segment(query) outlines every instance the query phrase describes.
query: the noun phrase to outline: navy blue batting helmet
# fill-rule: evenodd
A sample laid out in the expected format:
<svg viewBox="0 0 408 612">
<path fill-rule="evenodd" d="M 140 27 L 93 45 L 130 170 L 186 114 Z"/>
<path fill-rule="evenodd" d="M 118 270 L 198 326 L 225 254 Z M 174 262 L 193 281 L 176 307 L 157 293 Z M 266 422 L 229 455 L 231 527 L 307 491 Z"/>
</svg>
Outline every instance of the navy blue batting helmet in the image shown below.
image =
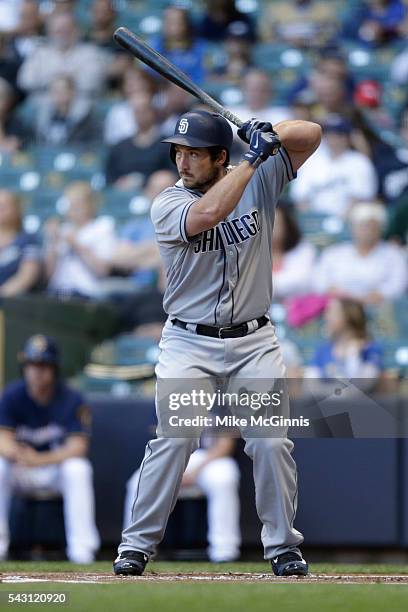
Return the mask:
<svg viewBox="0 0 408 612">
<path fill-rule="evenodd" d="M 201 110 L 194 110 L 184 114 L 179 118 L 175 127 L 174 135 L 163 140 L 162 142 L 171 144 L 170 154 L 173 162 L 175 162 L 175 156 L 174 145 L 178 144 L 195 148 L 221 147 L 227 150 L 228 154 L 233 142 L 233 133 L 228 121 L 218 114 Z"/>
<path fill-rule="evenodd" d="M 41 334 L 37 334 L 29 338 L 25 343 L 23 351 L 19 355 L 20 363 L 23 365 L 27 363 L 38 363 L 58 366 L 59 358 L 59 353 L 58 348 L 55 342 L 52 338 Z"/>
</svg>

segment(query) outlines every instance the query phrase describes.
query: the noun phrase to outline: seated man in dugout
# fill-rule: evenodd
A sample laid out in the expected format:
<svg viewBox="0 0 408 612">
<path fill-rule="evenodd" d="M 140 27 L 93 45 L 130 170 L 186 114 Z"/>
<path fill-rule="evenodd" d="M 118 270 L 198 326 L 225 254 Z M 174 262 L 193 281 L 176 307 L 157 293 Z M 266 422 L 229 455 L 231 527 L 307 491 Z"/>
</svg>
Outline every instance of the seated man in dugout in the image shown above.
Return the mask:
<svg viewBox="0 0 408 612">
<path fill-rule="evenodd" d="M 75 563 L 91 563 L 99 546 L 99 539 L 94 516 L 94 496 L 91 464 L 88 458 L 90 427 L 90 411 L 80 394 L 67 386 L 60 376 L 58 347 L 51 338 L 41 335 L 35 335 L 28 340 L 20 357 L 23 379 L 10 384 L 5 388 L 0 405 L 0 559 L 5 559 L 8 553 L 9 539 L 8 518 L 11 495 L 15 491 L 34 494 L 38 492 L 59 492 L 63 500 L 68 559 Z"/>
</svg>

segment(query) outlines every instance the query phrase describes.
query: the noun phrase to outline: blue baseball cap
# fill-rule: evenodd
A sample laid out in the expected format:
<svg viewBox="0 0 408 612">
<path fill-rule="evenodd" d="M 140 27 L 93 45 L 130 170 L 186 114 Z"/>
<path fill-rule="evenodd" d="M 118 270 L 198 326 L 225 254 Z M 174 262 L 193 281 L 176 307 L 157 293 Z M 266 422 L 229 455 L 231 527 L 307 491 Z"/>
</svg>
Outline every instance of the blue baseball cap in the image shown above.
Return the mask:
<svg viewBox="0 0 408 612">
<path fill-rule="evenodd" d="M 28 339 L 25 344 L 23 350 L 19 355 L 19 360 L 23 365 L 27 363 L 34 363 L 54 365 L 57 366 L 59 361 L 59 351 L 56 342 L 50 337 L 40 334 L 36 334 Z"/>
</svg>

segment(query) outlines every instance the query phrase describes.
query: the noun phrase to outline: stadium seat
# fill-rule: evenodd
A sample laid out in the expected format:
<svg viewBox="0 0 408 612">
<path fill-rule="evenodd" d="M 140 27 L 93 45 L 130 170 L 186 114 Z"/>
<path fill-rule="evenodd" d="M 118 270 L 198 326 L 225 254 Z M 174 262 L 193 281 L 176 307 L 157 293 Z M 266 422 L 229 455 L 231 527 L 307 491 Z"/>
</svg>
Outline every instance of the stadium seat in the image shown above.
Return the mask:
<svg viewBox="0 0 408 612">
<path fill-rule="evenodd" d="M 342 219 L 336 216 L 313 212 L 303 212 L 297 211 L 296 215 L 302 232 L 306 238 L 319 248 L 323 248 L 333 243 L 349 239 L 350 235 L 348 228 Z"/>
<path fill-rule="evenodd" d="M 148 364 L 154 365 L 158 354 L 157 345 L 155 341 L 148 338 L 140 338 L 131 334 L 123 334 L 112 340 L 107 340 L 93 350 L 91 356 L 91 363 L 106 366 L 128 366 Z"/>
<path fill-rule="evenodd" d="M 126 192 L 114 189 L 104 189 L 103 200 L 99 209 L 99 214 L 102 214 L 112 216 L 117 222 L 122 223 L 130 219 L 136 214 L 144 215 L 148 213 L 145 207 L 145 199 L 141 198 L 141 193 L 133 191 L 131 192 Z M 140 206 L 144 204 L 144 208 Z"/>
<path fill-rule="evenodd" d="M 369 329 L 374 338 L 378 338 L 382 340 L 397 341 L 408 337 L 408 323 L 406 315 L 408 308 L 408 298 L 404 298 L 394 301 L 386 301 L 378 305 L 368 307 L 367 311 L 369 323 Z"/>
<path fill-rule="evenodd" d="M 71 147 L 37 146 L 32 148 L 33 161 L 36 167 L 43 172 L 53 170 L 61 172 L 65 172 L 75 169 L 82 169 L 96 172 L 102 168 L 105 155 L 103 150 L 88 150 L 82 147 Z"/>
<path fill-rule="evenodd" d="M 42 220 L 48 217 L 62 214 L 64 211 L 63 205 L 61 203 L 62 195 L 60 190 L 37 189 L 31 196 L 27 203 L 25 210 L 26 214 L 38 214 Z"/>
<path fill-rule="evenodd" d="M 253 62 L 259 67 L 267 71 L 275 71 L 282 68 L 292 68 L 297 70 L 299 76 L 299 72 L 309 66 L 309 61 L 307 56 L 304 52 L 281 43 L 259 43 L 254 46 L 253 53 Z"/>
</svg>

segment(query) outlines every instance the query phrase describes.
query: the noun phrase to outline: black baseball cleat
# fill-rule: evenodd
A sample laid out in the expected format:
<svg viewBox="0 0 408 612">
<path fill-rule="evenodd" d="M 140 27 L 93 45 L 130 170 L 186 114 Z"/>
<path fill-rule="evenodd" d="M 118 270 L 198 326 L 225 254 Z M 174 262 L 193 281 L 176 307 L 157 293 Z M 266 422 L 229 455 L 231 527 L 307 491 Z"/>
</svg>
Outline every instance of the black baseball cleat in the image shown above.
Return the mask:
<svg viewBox="0 0 408 612">
<path fill-rule="evenodd" d="M 115 560 L 113 564 L 114 573 L 117 575 L 142 575 L 145 569 L 145 567 L 148 561 L 148 557 L 144 552 L 129 550 L 121 553 L 119 555 Z"/>
<path fill-rule="evenodd" d="M 306 576 L 308 573 L 308 564 L 299 553 L 293 552 L 286 552 L 272 559 L 271 562 L 272 570 L 276 576 Z"/>
</svg>

